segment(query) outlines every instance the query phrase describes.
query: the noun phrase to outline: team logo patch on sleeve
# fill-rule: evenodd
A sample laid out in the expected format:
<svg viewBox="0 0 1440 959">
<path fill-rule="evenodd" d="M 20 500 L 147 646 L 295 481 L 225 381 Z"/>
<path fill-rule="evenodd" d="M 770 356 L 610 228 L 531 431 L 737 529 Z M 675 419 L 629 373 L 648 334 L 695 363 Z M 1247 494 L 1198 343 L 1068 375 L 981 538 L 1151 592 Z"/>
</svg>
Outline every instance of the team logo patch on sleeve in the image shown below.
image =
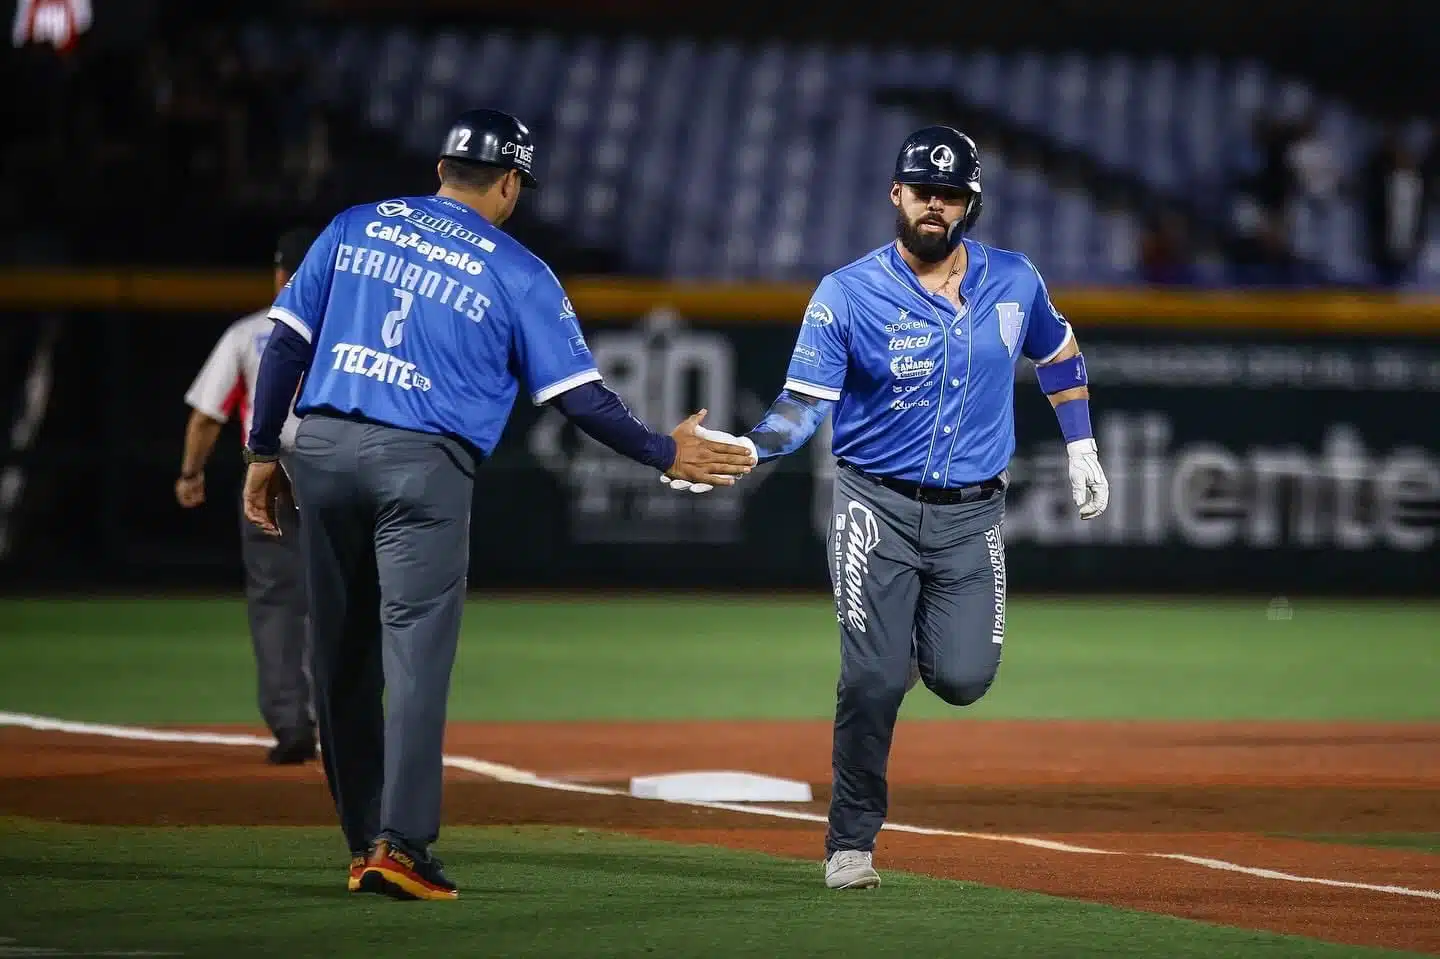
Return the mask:
<svg viewBox="0 0 1440 959">
<path fill-rule="evenodd" d="M 804 323 L 811 326 L 822 327 L 830 325 L 834 322 L 834 315 L 831 309 L 821 301 L 812 301 L 807 305 L 804 315 Z"/>
<path fill-rule="evenodd" d="M 563 320 L 576 318 L 576 314 L 571 301 L 567 296 L 562 301 L 561 311 L 558 317 Z"/>
</svg>

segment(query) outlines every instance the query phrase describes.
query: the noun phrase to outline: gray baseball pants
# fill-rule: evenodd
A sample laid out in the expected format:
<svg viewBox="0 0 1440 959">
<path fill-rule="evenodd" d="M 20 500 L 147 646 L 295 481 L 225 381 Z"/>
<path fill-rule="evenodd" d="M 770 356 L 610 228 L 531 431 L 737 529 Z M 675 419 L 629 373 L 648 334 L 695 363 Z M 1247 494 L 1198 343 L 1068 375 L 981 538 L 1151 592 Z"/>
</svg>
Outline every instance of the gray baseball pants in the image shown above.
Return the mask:
<svg viewBox="0 0 1440 959">
<path fill-rule="evenodd" d="M 292 469 L 311 600 L 311 635 L 316 709 L 324 769 L 351 854 L 361 854 L 378 838 L 396 840 L 420 855 L 438 838 L 441 816 L 443 743 L 451 672 L 458 644 L 469 560 L 469 528 L 476 457 L 451 438 L 311 414 L 299 426 Z"/>
<path fill-rule="evenodd" d="M 973 704 L 989 690 L 1000 664 L 1004 629 L 1006 581 L 1003 539 L 1004 492 L 975 490 L 971 501 L 941 505 L 920 503 L 844 466 L 837 469 L 828 541 L 831 572 L 841 636 L 841 655 L 832 756 L 833 786 L 825 850 L 872 850 L 888 811 L 887 767 L 897 715 L 906 691 L 913 656 L 925 685 L 943 700 L 958 707 Z"/>
<path fill-rule="evenodd" d="M 306 622 L 308 609 L 303 561 L 294 510 L 281 510 L 278 519 L 283 536 L 277 538 L 266 535 L 240 514 L 242 554 L 249 627 L 257 669 L 257 698 L 262 719 L 279 741 L 312 733 L 314 727 Z"/>
</svg>

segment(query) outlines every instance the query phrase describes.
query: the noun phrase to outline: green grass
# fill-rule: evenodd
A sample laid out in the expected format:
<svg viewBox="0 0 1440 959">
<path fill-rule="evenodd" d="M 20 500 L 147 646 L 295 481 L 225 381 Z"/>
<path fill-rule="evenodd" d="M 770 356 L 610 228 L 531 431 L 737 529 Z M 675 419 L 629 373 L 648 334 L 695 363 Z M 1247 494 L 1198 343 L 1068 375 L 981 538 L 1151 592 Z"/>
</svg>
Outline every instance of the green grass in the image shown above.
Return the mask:
<svg viewBox="0 0 1440 959">
<path fill-rule="evenodd" d="M 1440 833 L 1426 833 L 1300 834 L 1286 833 L 1284 837 L 1318 842 L 1383 848 L 1408 851 L 1440 854 Z"/>
<path fill-rule="evenodd" d="M 872 893 L 836 894 L 819 885 L 816 863 L 560 830 L 449 830 L 442 841 L 448 869 L 463 889 L 460 902 L 403 904 L 344 892 L 343 849 L 334 830 L 203 828 L 161 830 L 72 827 L 0 819 L 0 869 L 6 878 L 0 933 L 19 948 L 77 950 L 146 950 L 191 956 L 380 957 L 388 956 L 684 957 L 910 957 L 958 954 L 992 957 L 1251 957 L 1341 959 L 1404 954 L 1333 945 L 1004 890 L 897 874 Z"/>
<path fill-rule="evenodd" d="M 1440 607 L 1434 604 L 1297 602 L 1290 620 L 1270 620 L 1263 600 L 1186 602 L 1025 599 L 1012 601 L 1001 677 L 988 697 L 962 715 L 974 717 L 1415 720 L 1440 718 Z M 716 598 L 560 600 L 488 599 L 470 603 L 454 679 L 450 717 L 459 720 L 548 720 L 708 718 L 825 718 L 831 715 L 839 644 L 833 614 L 826 598 L 765 600 Z M 243 606 L 239 600 L 154 599 L 99 601 L 0 601 L 0 708 L 100 721 L 254 722 L 253 666 Z M 922 691 L 906 700 L 905 716 L 961 715 Z"/>
</svg>

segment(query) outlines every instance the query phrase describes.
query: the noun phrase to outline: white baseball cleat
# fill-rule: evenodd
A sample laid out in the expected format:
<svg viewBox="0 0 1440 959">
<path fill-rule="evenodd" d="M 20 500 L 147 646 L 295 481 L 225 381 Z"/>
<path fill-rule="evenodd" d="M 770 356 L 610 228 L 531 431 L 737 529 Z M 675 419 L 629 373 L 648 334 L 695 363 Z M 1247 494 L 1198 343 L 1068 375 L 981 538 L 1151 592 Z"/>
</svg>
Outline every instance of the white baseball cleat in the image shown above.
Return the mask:
<svg viewBox="0 0 1440 959">
<path fill-rule="evenodd" d="M 880 886 L 880 877 L 873 866 L 873 852 L 850 850 L 841 850 L 830 854 L 825 863 L 825 884 L 830 889 L 866 889 Z"/>
</svg>

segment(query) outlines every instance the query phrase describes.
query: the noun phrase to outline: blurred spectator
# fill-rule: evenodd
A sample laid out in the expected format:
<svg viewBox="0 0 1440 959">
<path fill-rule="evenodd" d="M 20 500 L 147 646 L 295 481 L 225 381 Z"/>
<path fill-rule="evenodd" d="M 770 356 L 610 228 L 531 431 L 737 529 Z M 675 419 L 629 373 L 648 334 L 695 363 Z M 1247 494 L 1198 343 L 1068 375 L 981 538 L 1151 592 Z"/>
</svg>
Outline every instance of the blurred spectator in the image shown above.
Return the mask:
<svg viewBox="0 0 1440 959">
<path fill-rule="evenodd" d="M 1263 113 L 1256 117 L 1254 129 L 1256 163 L 1236 181 L 1232 220 L 1236 234 L 1227 251 L 1236 281 L 1244 285 L 1307 284 L 1321 282 L 1320 269 L 1295 257 L 1292 241 L 1297 218 L 1306 206 L 1313 209 L 1331 203 L 1338 194 L 1342 170 L 1331 146 L 1320 136 L 1314 113 L 1308 109 L 1291 116 Z"/>
<path fill-rule="evenodd" d="M 1364 163 L 1359 177 L 1368 253 L 1377 284 L 1392 287 L 1402 285 L 1412 277 L 1418 257 L 1424 246 L 1427 214 L 1432 198 L 1435 157 L 1433 148 L 1428 162 L 1421 156 L 1414 136 L 1407 136 L 1401 125 L 1392 121 L 1386 125 L 1384 135 Z"/>
<path fill-rule="evenodd" d="M 1175 210 L 1167 207 L 1151 218 L 1141 239 L 1140 254 L 1140 268 L 1143 281 L 1153 285 L 1188 285 L 1196 282 L 1196 273 L 1187 220 Z"/>
</svg>

